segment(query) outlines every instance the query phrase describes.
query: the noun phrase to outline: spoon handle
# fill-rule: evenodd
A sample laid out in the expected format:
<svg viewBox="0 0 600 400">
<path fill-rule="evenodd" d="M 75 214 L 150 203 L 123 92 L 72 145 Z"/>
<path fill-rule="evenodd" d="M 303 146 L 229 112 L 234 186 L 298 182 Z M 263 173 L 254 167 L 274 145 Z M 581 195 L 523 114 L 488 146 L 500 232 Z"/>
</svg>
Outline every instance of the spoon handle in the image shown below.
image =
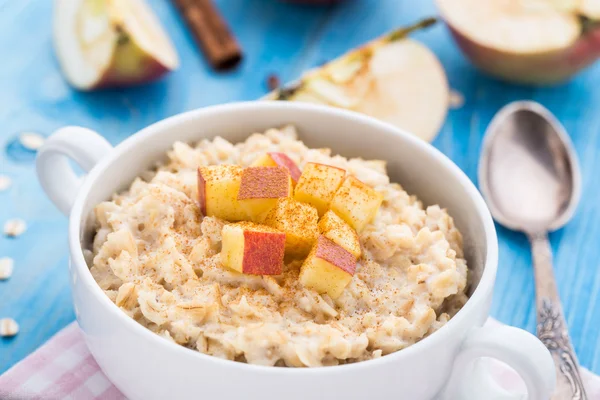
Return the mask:
<svg viewBox="0 0 600 400">
<path fill-rule="evenodd" d="M 580 373 L 576 355 L 571 344 L 559 297 L 553 271 L 551 249 L 546 232 L 542 233 L 532 234 L 527 235 L 531 243 L 535 276 L 537 315 L 537 335 L 552 354 L 557 372 L 557 387 L 553 399 L 558 400 L 588 400 Z"/>
</svg>

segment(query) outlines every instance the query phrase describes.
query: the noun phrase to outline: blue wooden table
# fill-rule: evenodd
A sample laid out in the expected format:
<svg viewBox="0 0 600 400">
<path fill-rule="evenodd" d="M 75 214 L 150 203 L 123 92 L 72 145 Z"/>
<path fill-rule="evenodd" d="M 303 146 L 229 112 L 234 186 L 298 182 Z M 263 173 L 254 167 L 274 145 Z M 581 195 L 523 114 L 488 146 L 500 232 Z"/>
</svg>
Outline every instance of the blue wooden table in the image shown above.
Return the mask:
<svg viewBox="0 0 600 400">
<path fill-rule="evenodd" d="M 0 0 L 0 174 L 10 175 L 14 183 L 11 189 L 0 193 L 0 224 L 13 217 L 23 218 L 29 224 L 26 233 L 15 240 L 0 236 L 0 257 L 8 256 L 16 260 L 13 278 L 0 283 L 0 317 L 13 317 L 19 322 L 22 331 L 14 339 L 0 339 L 0 373 L 19 361 L 74 319 L 67 273 L 67 221 L 44 196 L 34 174 L 33 155 L 20 150 L 13 142 L 21 131 L 36 131 L 46 135 L 66 124 L 83 125 L 102 133 L 115 145 L 146 125 L 180 112 L 212 104 L 255 99 L 266 93 L 265 78 L 270 73 L 277 73 L 284 82 L 294 79 L 303 71 L 398 26 L 436 13 L 431 0 L 349 0 L 338 6 L 316 7 L 295 6 L 274 0 L 217 0 L 217 4 L 231 24 L 247 55 L 239 70 L 225 74 L 213 73 L 205 63 L 169 0 L 150 1 L 175 43 L 182 60 L 181 68 L 160 82 L 133 89 L 86 94 L 72 91 L 62 78 L 51 45 L 52 2 L 48 0 Z M 555 269 L 572 338 L 582 365 L 600 374 L 600 114 L 600 62 L 568 84 L 548 89 L 521 88 L 504 84 L 483 76 L 471 67 L 454 45 L 444 27 L 440 25 L 415 36 L 432 47 L 445 66 L 452 86 L 465 96 L 465 106 L 452 112 L 434 145 L 451 158 L 475 181 L 482 135 L 493 114 L 506 103 L 518 99 L 535 99 L 550 108 L 564 124 L 570 133 L 580 157 L 583 174 L 583 198 L 575 218 L 567 227 L 551 236 L 555 257 Z M 500 246 L 500 264 L 492 314 L 501 321 L 533 331 L 535 327 L 533 277 L 528 244 L 522 235 L 499 228 Z"/>
</svg>

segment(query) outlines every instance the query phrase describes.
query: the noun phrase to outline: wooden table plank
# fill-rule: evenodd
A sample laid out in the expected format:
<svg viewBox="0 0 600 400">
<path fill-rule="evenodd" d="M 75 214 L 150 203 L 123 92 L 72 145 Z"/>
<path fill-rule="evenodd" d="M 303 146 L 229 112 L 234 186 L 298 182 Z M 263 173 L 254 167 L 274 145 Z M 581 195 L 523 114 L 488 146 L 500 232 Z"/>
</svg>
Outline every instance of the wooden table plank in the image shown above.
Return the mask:
<svg viewBox="0 0 600 400">
<path fill-rule="evenodd" d="M 146 125 L 183 111 L 228 101 L 256 99 L 266 93 L 265 77 L 275 71 L 285 82 L 295 78 L 305 69 L 319 64 L 392 28 L 435 13 L 432 2 L 399 2 L 395 0 L 353 0 L 334 7 L 301 7 L 270 0 L 221 0 L 217 2 L 239 39 L 246 53 L 241 67 L 232 73 L 220 74 L 212 72 L 199 54 L 191 37 L 167 0 L 150 1 L 174 41 L 182 59 L 182 68 L 162 81 L 138 88 L 89 94 L 74 92 L 62 80 L 51 47 L 51 2 L 0 2 L 0 52 L 2 59 L 0 70 L 0 148 L 4 148 L 22 130 L 34 130 L 47 134 L 66 124 L 83 125 L 99 131 L 115 144 Z M 507 102 L 519 99 L 534 99 L 549 107 L 567 127 L 580 156 L 584 181 L 583 201 L 573 221 L 564 229 L 551 236 L 555 257 L 556 273 L 575 347 L 583 365 L 600 374 L 600 275 L 597 271 L 600 264 L 600 187 L 597 183 L 600 170 L 600 91 L 593 90 L 600 79 L 600 64 L 593 67 L 568 84 L 548 89 L 523 88 L 504 84 L 481 75 L 470 66 L 451 41 L 444 27 L 440 26 L 416 35 L 436 52 L 447 70 L 451 85 L 465 96 L 466 104 L 460 109 L 451 111 L 447 122 L 434 144 L 452 159 L 475 181 L 482 135 L 493 114 Z M 21 325 L 21 333 L 12 340 L 0 340 L 0 373 L 28 354 L 74 318 L 68 285 L 66 221 L 44 196 L 36 180 L 30 156 L 18 162 L 3 151 L 0 155 L 0 173 L 13 177 L 14 188 L 0 194 L 0 224 L 12 217 L 25 218 L 30 229 L 19 239 L 0 238 L 0 256 L 14 257 L 16 264 L 13 279 L 0 283 L 0 316 L 15 317 Z M 500 228 L 500 263 L 492 314 L 502 321 L 534 331 L 535 326 L 532 275 L 529 248 L 523 236 Z"/>
</svg>

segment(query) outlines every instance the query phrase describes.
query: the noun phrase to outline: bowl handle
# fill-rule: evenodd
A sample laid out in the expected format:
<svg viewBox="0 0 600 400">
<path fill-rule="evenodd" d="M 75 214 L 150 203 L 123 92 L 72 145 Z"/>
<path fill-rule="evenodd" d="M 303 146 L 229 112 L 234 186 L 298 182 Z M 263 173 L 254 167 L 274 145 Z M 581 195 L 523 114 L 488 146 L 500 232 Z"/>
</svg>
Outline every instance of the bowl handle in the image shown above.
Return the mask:
<svg viewBox="0 0 600 400">
<path fill-rule="evenodd" d="M 69 159 L 73 160 L 86 172 L 90 171 L 101 159 L 113 149 L 109 142 L 94 131 L 83 127 L 69 126 L 57 130 L 45 143 L 39 151 L 36 161 L 36 169 L 39 180 L 45 192 L 58 209 L 64 214 L 68 216 L 83 179 L 79 177 L 69 164 Z"/>
<path fill-rule="evenodd" d="M 553 361 L 549 352 L 536 336 L 517 328 L 506 326 L 487 326 L 480 328 L 475 328 L 469 332 L 464 341 L 454 364 L 448 383 L 441 396 L 441 400 L 470 400 L 489 399 L 524 400 L 523 395 L 509 392 L 500 387 L 494 380 L 487 368 L 482 368 L 483 361 L 482 357 L 490 357 L 505 363 L 516 371 L 525 383 L 528 393 L 526 400 L 548 400 L 554 390 L 556 379 L 556 374 Z"/>
</svg>

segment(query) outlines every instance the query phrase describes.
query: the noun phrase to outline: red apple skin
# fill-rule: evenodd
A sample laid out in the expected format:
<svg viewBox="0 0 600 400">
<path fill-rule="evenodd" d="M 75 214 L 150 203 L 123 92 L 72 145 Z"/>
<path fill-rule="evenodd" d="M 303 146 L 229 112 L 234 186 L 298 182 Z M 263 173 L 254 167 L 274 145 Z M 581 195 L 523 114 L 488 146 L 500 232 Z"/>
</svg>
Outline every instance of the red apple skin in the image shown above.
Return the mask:
<svg viewBox="0 0 600 400">
<path fill-rule="evenodd" d="M 89 90 L 97 89 L 118 88 L 133 86 L 151 82 L 157 80 L 167 73 L 171 71 L 170 69 L 153 58 L 149 57 L 145 57 L 143 64 L 144 66 L 137 75 L 133 76 L 130 74 L 121 74 L 118 70 L 111 68 L 107 69 L 103 76 Z"/>
<path fill-rule="evenodd" d="M 320 163 L 316 162 L 310 162 L 313 164 L 324 166 L 346 172 L 346 170 L 342 168 L 327 164 Z"/>
<path fill-rule="evenodd" d="M 278 275 L 282 273 L 285 245 L 285 233 L 262 232 L 250 231 L 244 231 L 244 251 L 242 269 L 243 273 L 257 275 Z"/>
<path fill-rule="evenodd" d="M 502 80 L 515 83 L 534 85 L 549 85 L 556 84 L 566 81 L 579 71 L 591 64 L 600 57 L 600 27 L 588 32 L 568 48 L 528 55 L 505 52 L 481 45 L 468 38 L 449 24 L 449 29 L 456 42 L 466 56 L 470 59 L 472 63 L 483 71 Z"/>
<path fill-rule="evenodd" d="M 586 67 L 591 64 L 599 58 L 600 58 L 600 28 L 596 28 L 589 31 L 579 39 L 568 55 L 568 60 L 569 64 L 578 68 L 578 70 Z"/>
<path fill-rule="evenodd" d="M 198 194 L 199 206 L 202 216 L 206 216 L 206 182 L 201 173 L 200 168 L 198 168 L 198 173 L 197 171 L 198 179 Z"/>
<path fill-rule="evenodd" d="M 264 198 L 275 199 L 290 196 L 289 189 L 289 182 L 290 176 L 287 169 L 279 166 L 273 167 L 249 167 L 245 168 L 242 174 L 240 187 L 237 200 L 252 199 L 259 199 Z"/>
<path fill-rule="evenodd" d="M 283 2 L 292 3 L 304 4 L 317 5 L 328 5 L 335 4 L 343 2 L 343 0 L 282 0 Z"/>
<path fill-rule="evenodd" d="M 326 237 L 321 235 L 317 240 L 315 256 L 322 259 L 352 275 L 355 273 L 357 260 L 352 254 Z"/>
<path fill-rule="evenodd" d="M 275 163 L 280 166 L 287 168 L 293 181 L 293 182 L 297 182 L 300 177 L 301 173 L 300 169 L 298 167 L 295 162 L 288 157 L 285 153 L 275 152 L 269 152 L 268 154 Z"/>
</svg>

